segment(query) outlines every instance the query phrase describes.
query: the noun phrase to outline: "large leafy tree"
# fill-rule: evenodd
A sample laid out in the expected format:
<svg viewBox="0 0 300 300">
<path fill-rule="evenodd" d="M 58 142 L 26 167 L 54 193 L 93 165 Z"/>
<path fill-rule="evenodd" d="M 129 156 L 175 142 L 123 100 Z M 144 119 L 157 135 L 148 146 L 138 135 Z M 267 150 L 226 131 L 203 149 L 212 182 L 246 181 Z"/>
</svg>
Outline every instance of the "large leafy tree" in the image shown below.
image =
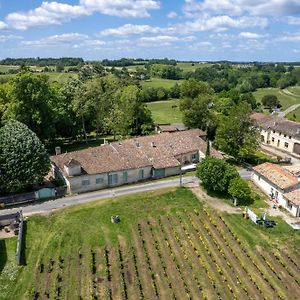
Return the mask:
<svg viewBox="0 0 300 300">
<path fill-rule="evenodd" d="M 128 135 L 137 135 L 149 133 L 153 127 L 153 122 L 151 114 L 149 110 L 142 101 L 142 97 L 140 91 L 137 86 L 133 86 L 131 85 L 118 90 L 114 96 L 114 103 L 113 108 L 107 121 L 109 128 L 114 135 L 119 135 L 123 136 Z"/>
<path fill-rule="evenodd" d="M 190 79 L 182 83 L 181 88 L 181 93 L 183 97 L 180 103 L 180 108 L 183 113 L 183 121 L 186 126 L 193 128 L 199 128 L 203 130 L 207 130 L 209 138 L 213 138 L 217 120 L 215 114 L 212 109 L 213 104 L 214 100 L 213 91 L 207 83 L 198 81 L 194 79 Z"/>
<path fill-rule="evenodd" d="M 35 74 L 28 72 L 21 72 L 12 79 L 10 88 L 8 93 L 9 101 L 3 117 L 5 120 L 14 119 L 19 121 L 25 124 L 38 135 L 39 138 L 44 139 L 48 139 L 53 137 L 55 130 L 53 119 L 53 113 L 48 102 L 53 96 L 47 76 Z"/>
<path fill-rule="evenodd" d="M 244 158 L 252 154 L 255 149 L 257 148 L 259 139 L 259 133 L 251 117 L 251 107 L 247 102 L 243 102 L 233 107 L 229 112 L 229 116 L 222 116 L 222 117 L 219 123 L 219 126 L 216 132 L 215 143 L 220 150 L 238 159 Z"/>
<path fill-rule="evenodd" d="M 201 181 L 203 185 L 207 190 L 219 192 L 225 192 L 227 193 L 230 182 L 233 178 L 237 178 L 238 174 L 235 168 L 229 164 L 222 160 L 214 157 L 207 156 L 207 157 L 200 161 L 200 162 L 197 166 L 197 175 Z"/>
<path fill-rule="evenodd" d="M 29 129 L 26 125 L 14 120 L 9 120 L 0 130 L 0 190 L 3 192 L 15 192 L 20 191 L 33 183 L 41 181 L 43 177 L 47 174 L 50 168 L 50 160 L 44 146 L 34 132 Z"/>
</svg>

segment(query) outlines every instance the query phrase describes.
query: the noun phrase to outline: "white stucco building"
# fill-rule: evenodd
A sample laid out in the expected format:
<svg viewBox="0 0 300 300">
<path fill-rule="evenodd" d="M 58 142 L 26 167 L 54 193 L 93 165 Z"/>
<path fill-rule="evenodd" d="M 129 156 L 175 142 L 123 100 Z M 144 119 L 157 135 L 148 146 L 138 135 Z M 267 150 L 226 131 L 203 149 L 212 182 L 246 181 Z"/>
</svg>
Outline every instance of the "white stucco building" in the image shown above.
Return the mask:
<svg viewBox="0 0 300 300">
<path fill-rule="evenodd" d="M 55 176 L 63 179 L 68 188 L 68 193 L 78 193 L 90 191 L 127 184 L 154 178 L 160 178 L 175 175 L 180 173 L 181 166 L 191 164 L 197 162 L 205 156 L 207 146 L 206 142 L 203 138 L 203 131 L 196 129 L 191 130 L 181 131 L 171 133 L 167 132 L 159 134 L 128 139 L 107 144 L 97 147 L 52 156 L 51 159 Z M 215 149 L 211 148 L 211 155 L 222 158 L 222 155 L 218 153 Z"/>
<path fill-rule="evenodd" d="M 277 205 L 282 207 L 289 211 L 293 216 L 298 217 L 300 216 L 300 183 L 297 177 L 287 170 L 277 165 L 270 163 L 264 163 L 253 168 L 253 171 L 251 177 L 253 182 L 263 191 L 272 198 L 273 198 Z"/>
</svg>

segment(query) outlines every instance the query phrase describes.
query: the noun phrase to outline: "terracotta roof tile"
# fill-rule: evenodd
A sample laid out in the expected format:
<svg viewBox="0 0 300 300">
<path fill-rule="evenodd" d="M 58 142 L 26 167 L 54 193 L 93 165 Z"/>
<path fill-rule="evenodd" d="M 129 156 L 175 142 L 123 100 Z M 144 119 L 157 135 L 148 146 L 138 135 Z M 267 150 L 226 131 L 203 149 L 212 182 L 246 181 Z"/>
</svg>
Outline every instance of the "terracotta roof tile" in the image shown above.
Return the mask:
<svg viewBox="0 0 300 300">
<path fill-rule="evenodd" d="M 300 205 L 300 189 L 297 189 L 293 191 L 288 193 L 284 194 L 284 197 L 288 200 L 292 202 L 296 205 Z"/>
<path fill-rule="evenodd" d="M 264 163 L 254 167 L 253 170 L 267 179 L 272 183 L 282 189 L 286 189 L 294 186 L 298 183 L 298 179 L 291 174 L 290 172 L 279 166 L 271 163 Z"/>
<path fill-rule="evenodd" d="M 178 155 L 200 151 L 205 154 L 206 148 L 206 143 L 200 136 L 202 131 L 196 129 L 191 130 L 170 133 L 168 132 L 149 136 L 145 136 L 123 140 L 109 144 L 83 150 L 52 156 L 51 159 L 62 171 L 64 167 L 70 160 L 75 160 L 80 163 L 83 171 L 88 174 L 97 174 L 139 168 L 149 166 L 156 168 L 160 168 L 175 167 L 181 165 L 178 159 Z M 213 148 L 211 148 L 211 155 L 222 158 L 221 154 Z"/>
</svg>

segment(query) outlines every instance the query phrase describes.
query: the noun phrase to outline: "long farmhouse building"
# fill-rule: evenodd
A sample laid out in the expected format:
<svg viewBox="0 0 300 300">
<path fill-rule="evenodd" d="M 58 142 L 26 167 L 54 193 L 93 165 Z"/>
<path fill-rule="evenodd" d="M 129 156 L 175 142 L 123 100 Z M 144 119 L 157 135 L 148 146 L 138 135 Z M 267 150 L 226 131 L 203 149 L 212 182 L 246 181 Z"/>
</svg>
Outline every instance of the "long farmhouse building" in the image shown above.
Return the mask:
<svg viewBox="0 0 300 300">
<path fill-rule="evenodd" d="M 192 164 L 202 159 L 205 155 L 207 144 L 205 140 L 205 133 L 198 129 L 169 133 L 171 132 L 167 132 L 159 134 L 128 139 L 78 151 L 52 156 L 51 159 L 55 176 L 63 178 L 68 188 L 68 193 L 78 193 L 142 181 L 153 178 L 158 178 L 175 175 L 180 173 L 182 165 Z M 223 157 L 213 148 L 210 149 L 211 155 L 217 157 Z"/>
</svg>

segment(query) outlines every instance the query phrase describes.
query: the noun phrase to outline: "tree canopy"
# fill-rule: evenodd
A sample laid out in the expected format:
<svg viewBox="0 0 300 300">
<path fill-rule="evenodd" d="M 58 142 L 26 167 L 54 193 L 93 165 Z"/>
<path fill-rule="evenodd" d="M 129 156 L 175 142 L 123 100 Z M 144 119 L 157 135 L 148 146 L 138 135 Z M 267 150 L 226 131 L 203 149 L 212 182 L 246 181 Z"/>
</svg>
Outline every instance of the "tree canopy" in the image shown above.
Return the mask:
<svg viewBox="0 0 300 300">
<path fill-rule="evenodd" d="M 22 190 L 33 183 L 41 181 L 45 175 L 50 171 L 50 160 L 44 146 L 38 138 L 36 134 L 32 131 L 23 123 L 13 120 L 9 120 L 6 125 L 0 129 L 0 190 L 3 192 L 17 192 Z"/>
<path fill-rule="evenodd" d="M 200 162 L 197 166 L 197 175 L 201 181 L 203 185 L 207 190 L 219 192 L 227 192 L 231 180 L 239 175 L 238 174 L 235 168 L 226 162 L 220 159 L 208 156 L 203 159 Z"/>
<path fill-rule="evenodd" d="M 258 145 L 259 135 L 258 130 L 251 118 L 251 108 L 249 104 L 245 102 L 240 103 L 229 110 L 228 116 L 222 116 L 219 122 L 219 125 L 216 132 L 215 145 L 221 150 L 237 159 L 240 159 L 249 155 L 252 154 Z"/>
<path fill-rule="evenodd" d="M 261 101 L 262 101 L 262 104 L 266 107 L 271 108 L 269 109 L 280 107 L 280 102 L 277 96 L 276 95 L 268 94 L 269 95 L 264 95 Z"/>
</svg>

